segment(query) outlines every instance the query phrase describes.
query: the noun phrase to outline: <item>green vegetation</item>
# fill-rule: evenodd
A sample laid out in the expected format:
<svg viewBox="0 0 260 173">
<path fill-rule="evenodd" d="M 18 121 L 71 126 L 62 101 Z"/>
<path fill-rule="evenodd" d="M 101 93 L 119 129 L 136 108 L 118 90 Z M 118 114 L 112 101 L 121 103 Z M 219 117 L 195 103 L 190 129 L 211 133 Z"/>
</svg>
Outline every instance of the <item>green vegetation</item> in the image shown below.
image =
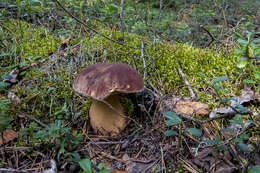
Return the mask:
<svg viewBox="0 0 260 173">
<path fill-rule="evenodd" d="M 56 160 L 58 169 L 73 172 L 112 172 L 111 168 L 126 168 L 128 161 L 119 160 L 127 155 L 132 160 L 150 160 L 154 166 L 153 172 L 172 171 L 185 172 L 187 167 L 186 159 L 194 160 L 206 144 L 217 150 L 212 157 L 218 160 L 222 154 L 232 150 L 234 159 L 227 160 L 233 164 L 236 170 L 256 172 L 259 168 L 253 153 L 259 152 L 259 121 L 254 113 L 259 113 L 259 100 L 251 98 L 249 105 L 237 104 L 234 109 L 239 110 L 232 116 L 213 121 L 205 126 L 195 121 L 184 120 L 171 110 L 165 112 L 162 101 L 175 96 L 190 97 L 190 93 L 177 69 L 181 68 L 199 101 L 209 105 L 211 111 L 220 107 L 228 107 L 237 95 L 241 95 L 245 88 L 250 88 L 253 93 L 259 93 L 260 73 L 259 67 L 260 41 L 256 23 L 260 4 L 258 0 L 235 1 L 215 1 L 203 0 L 197 3 L 177 0 L 157 1 L 127 1 L 96 0 L 88 1 L 62 0 L 58 1 L 75 16 L 87 25 L 79 24 L 76 19 L 65 12 L 55 1 L 25 0 L 16 1 L 4 0 L 0 5 L 0 129 L 2 136 L 7 128 L 18 131 L 20 136 L 3 146 L 30 147 L 14 155 L 8 149 L 0 158 L 0 167 L 9 167 L 10 163 L 17 164 L 13 169 L 19 169 L 21 163 L 6 159 L 16 157 L 17 160 L 25 160 L 39 171 L 38 167 L 43 157 Z M 130 121 L 122 135 L 114 138 L 98 136 L 89 126 L 88 113 L 92 100 L 76 94 L 72 88 L 74 77 L 84 67 L 99 62 L 124 62 L 137 69 L 145 80 L 145 86 L 151 90 L 126 97 L 122 97 L 121 101 L 127 115 L 136 120 L 138 125 Z M 210 169 L 197 164 L 197 171 L 208 171 Z M 11 92 L 20 99 L 19 103 L 9 96 Z M 12 70 L 18 70 L 18 76 L 13 75 Z M 209 119 L 198 115 L 193 118 Z M 153 92 L 160 97 L 154 97 Z M 34 151 L 42 153 L 35 155 Z"/>
</svg>

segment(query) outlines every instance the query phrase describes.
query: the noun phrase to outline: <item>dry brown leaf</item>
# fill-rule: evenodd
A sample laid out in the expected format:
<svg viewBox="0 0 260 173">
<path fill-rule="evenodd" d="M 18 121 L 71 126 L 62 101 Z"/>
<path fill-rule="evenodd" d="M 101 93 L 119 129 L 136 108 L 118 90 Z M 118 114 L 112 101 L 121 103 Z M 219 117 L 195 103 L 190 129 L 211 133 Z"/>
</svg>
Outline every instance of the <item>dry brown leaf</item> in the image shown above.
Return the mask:
<svg viewBox="0 0 260 173">
<path fill-rule="evenodd" d="M 18 133 L 11 129 L 7 129 L 2 133 L 3 135 L 4 136 L 0 135 L 0 145 L 4 143 L 6 143 L 13 140 L 18 137 Z"/>
<path fill-rule="evenodd" d="M 127 154 L 124 154 L 122 158 L 122 161 L 123 159 L 126 163 L 126 173 L 142 173 L 143 171 L 150 172 L 151 172 L 151 171 L 153 168 L 153 166 L 151 166 L 151 163 L 146 163 L 136 162 L 131 159 Z"/>
<path fill-rule="evenodd" d="M 199 102 L 183 101 L 178 101 L 176 104 L 176 110 L 181 113 L 189 115 L 191 115 L 195 114 L 203 116 L 203 115 L 207 115 L 209 112 L 209 105 Z"/>
<path fill-rule="evenodd" d="M 193 159 L 193 163 L 207 170 L 207 172 L 222 173 L 231 173 L 235 171 L 236 169 L 236 168 L 231 162 L 232 157 L 230 157 L 229 153 L 219 153 L 218 156 L 214 156 L 216 155 L 212 154 L 217 152 L 216 149 L 212 148 L 206 148 L 204 149 L 198 153 L 198 155 Z"/>
<path fill-rule="evenodd" d="M 63 41 L 60 45 L 60 49 L 63 50 L 67 47 L 69 42 L 70 42 L 71 38 L 70 36 L 69 38 L 68 38 L 64 40 Z"/>
<path fill-rule="evenodd" d="M 4 79 L 3 82 L 8 82 L 13 84 L 18 82 L 18 79 L 17 79 L 20 72 L 19 69 L 16 69 L 12 70 L 9 74 L 11 78 L 9 79 Z"/>
<path fill-rule="evenodd" d="M 12 92 L 8 92 L 8 98 L 13 102 L 16 104 L 18 104 L 22 101 L 21 100 L 16 94 Z"/>
</svg>

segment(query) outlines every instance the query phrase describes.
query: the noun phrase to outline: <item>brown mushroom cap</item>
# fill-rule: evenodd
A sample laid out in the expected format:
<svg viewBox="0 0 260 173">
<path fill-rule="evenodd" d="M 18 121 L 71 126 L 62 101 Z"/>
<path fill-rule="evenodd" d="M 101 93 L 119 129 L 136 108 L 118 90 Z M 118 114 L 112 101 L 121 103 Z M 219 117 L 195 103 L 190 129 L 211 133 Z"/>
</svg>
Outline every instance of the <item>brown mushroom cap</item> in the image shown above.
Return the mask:
<svg viewBox="0 0 260 173">
<path fill-rule="evenodd" d="M 75 91 L 85 96 L 90 96 L 95 99 L 99 100 L 103 100 L 111 94 L 112 92 L 117 91 L 121 93 L 133 93 L 137 92 L 142 91 L 144 86 L 143 81 L 138 72 L 125 63 L 99 63 L 97 64 L 91 65 L 83 69 L 76 77 L 73 84 L 73 87 Z"/>
</svg>

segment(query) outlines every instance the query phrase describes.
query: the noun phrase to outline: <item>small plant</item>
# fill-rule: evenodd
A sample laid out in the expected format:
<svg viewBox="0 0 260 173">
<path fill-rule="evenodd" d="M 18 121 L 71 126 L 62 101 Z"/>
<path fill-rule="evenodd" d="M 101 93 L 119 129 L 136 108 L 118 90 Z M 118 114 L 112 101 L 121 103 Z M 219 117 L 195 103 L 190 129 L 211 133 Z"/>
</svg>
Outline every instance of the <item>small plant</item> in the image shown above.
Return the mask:
<svg viewBox="0 0 260 173">
<path fill-rule="evenodd" d="M 9 99 L 2 99 L 1 97 L 0 102 L 0 133 L 1 133 L 7 128 L 11 125 L 9 124 L 11 120 L 13 120 L 12 116 L 9 114 L 9 110 L 8 110 L 11 103 Z"/>
<path fill-rule="evenodd" d="M 169 119 L 166 122 L 166 126 L 179 126 L 179 132 L 181 132 L 182 131 L 181 126 L 182 121 L 180 117 L 179 119 L 179 115 L 178 117 L 174 112 L 163 112 L 163 116 Z M 188 132 L 197 137 L 200 137 L 202 135 L 202 131 L 200 129 L 194 128 L 188 128 L 184 129 L 184 132 Z M 164 132 L 164 135 L 166 136 L 170 136 L 174 135 L 177 136 L 180 134 L 177 131 L 173 130 L 168 130 Z"/>
<path fill-rule="evenodd" d="M 53 123 L 51 123 L 49 127 L 43 130 L 35 123 L 34 122 L 30 124 L 28 128 L 25 128 L 20 131 L 20 135 L 22 136 L 29 135 L 29 140 L 31 145 L 38 147 L 43 146 L 43 145 L 56 148 L 54 151 L 58 148 L 58 153 L 54 152 L 55 156 L 57 153 L 57 157 L 58 161 L 60 157 L 64 153 L 72 151 L 79 145 L 82 140 L 82 138 L 81 134 L 76 131 L 75 131 L 71 135 L 70 130 L 70 128 L 66 127 L 62 127 L 62 122 L 64 121 L 58 120 Z"/>
<path fill-rule="evenodd" d="M 95 169 L 98 173 L 108 173 L 112 172 L 112 170 L 106 169 L 104 169 L 105 164 L 103 162 L 98 164 L 98 166 L 94 166 L 91 161 L 90 159 L 84 159 L 80 161 L 79 160 L 79 164 L 83 172 L 84 173 L 93 173 Z"/>
<path fill-rule="evenodd" d="M 260 39 L 254 39 L 254 35 L 258 34 L 260 33 L 255 33 L 248 31 L 246 31 L 246 36 L 244 37 L 238 33 L 235 33 L 236 37 L 238 37 L 237 42 L 238 43 L 240 47 L 236 49 L 235 54 L 239 56 L 238 63 L 237 61 L 237 66 L 240 70 L 241 68 L 241 74 L 242 72 L 244 78 L 243 81 L 244 84 L 249 85 L 257 86 L 258 84 L 258 90 L 260 89 L 258 83 L 259 85 L 260 79 L 260 71 L 259 66 L 256 65 L 259 63 L 260 55 Z"/>
</svg>

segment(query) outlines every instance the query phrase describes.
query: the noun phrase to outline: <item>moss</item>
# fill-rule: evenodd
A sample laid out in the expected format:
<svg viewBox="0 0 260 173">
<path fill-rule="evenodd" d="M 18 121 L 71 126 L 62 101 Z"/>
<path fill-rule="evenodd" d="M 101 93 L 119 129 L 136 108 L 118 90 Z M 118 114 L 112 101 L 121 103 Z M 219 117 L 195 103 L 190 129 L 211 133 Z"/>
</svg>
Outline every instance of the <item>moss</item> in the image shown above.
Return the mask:
<svg viewBox="0 0 260 173">
<path fill-rule="evenodd" d="M 166 42 L 149 42 L 140 36 L 133 34 L 125 33 L 123 38 L 122 33 L 118 32 L 111 33 L 107 31 L 103 31 L 103 33 L 116 39 L 124 40 L 125 45 L 128 45 L 135 48 L 120 45 L 106 39 L 101 36 L 96 36 L 90 40 L 86 40 L 84 44 L 86 48 L 92 47 L 92 54 L 94 55 L 96 62 L 105 61 L 114 61 L 125 62 L 137 67 L 142 75 L 144 72 L 144 60 L 145 58 L 146 67 L 146 82 L 150 81 L 165 94 L 176 92 L 179 94 L 189 95 L 188 90 L 184 86 L 184 82 L 178 73 L 177 64 L 178 61 L 189 82 L 197 94 L 201 101 L 212 104 L 216 98 L 216 92 L 211 86 L 214 78 L 222 76 L 227 76 L 231 79 L 228 81 L 222 82 L 223 88 L 229 90 L 229 93 L 218 91 L 221 97 L 227 97 L 237 92 L 238 88 L 234 86 L 239 74 L 235 66 L 238 57 L 231 54 L 226 53 L 225 50 L 216 52 L 214 49 L 206 49 L 196 48 L 188 44 L 180 43 L 173 44 Z M 142 42 L 145 44 L 144 57 L 140 57 L 141 53 L 141 46 Z M 148 54 L 145 53 L 147 49 Z M 205 74 L 207 78 L 203 77 Z"/>
<path fill-rule="evenodd" d="M 134 110 L 134 105 L 131 101 L 130 99 L 124 97 L 120 97 L 120 102 L 122 106 L 123 107 L 126 114 L 126 115 L 131 116 L 133 116 Z"/>
<path fill-rule="evenodd" d="M 49 55 L 49 53 L 56 51 L 60 42 L 60 39 L 58 38 L 53 37 L 50 32 L 46 29 L 39 26 L 30 24 L 26 22 L 12 19 L 7 22 L 4 22 L 3 25 L 6 30 L 7 34 L 9 32 L 10 37 L 8 37 L 8 41 L 14 44 L 15 44 L 15 49 L 11 50 L 10 50 L 12 54 L 16 56 L 16 62 L 15 62 L 11 59 L 10 59 L 8 64 L 8 59 L 5 60 L 7 60 L 5 65 L 7 66 L 9 65 L 13 65 L 13 63 L 18 64 L 25 61 L 28 63 L 34 61 L 36 57 L 45 57 Z"/>
<path fill-rule="evenodd" d="M 238 90 L 234 85 L 239 75 L 236 69 L 235 64 L 238 57 L 227 54 L 223 51 L 217 52 L 213 49 L 204 49 L 196 48 L 190 45 L 181 43 L 172 44 L 167 42 L 157 41 L 151 42 L 138 35 L 126 33 L 123 34 L 117 31 L 112 32 L 102 29 L 102 33 L 117 40 L 121 40 L 126 45 L 119 45 L 99 35 L 83 38 L 83 43 L 80 50 L 80 55 L 74 55 L 72 54 L 68 57 L 55 57 L 40 68 L 26 72 L 23 78 L 23 82 L 28 84 L 21 86 L 17 85 L 14 90 L 23 99 L 23 103 L 20 109 L 33 113 L 36 117 L 41 118 L 47 115 L 52 120 L 62 117 L 68 117 L 66 111 L 60 112 L 66 102 L 68 112 L 70 112 L 69 104 L 73 103 L 73 108 L 75 112 L 79 112 L 83 119 L 86 115 L 91 103 L 89 99 L 85 102 L 79 99 L 71 88 L 71 84 L 75 76 L 80 69 L 92 63 L 107 61 L 112 61 L 125 62 L 138 69 L 143 76 L 145 70 L 146 72 L 146 83 L 151 82 L 164 94 L 173 93 L 189 95 L 187 88 L 185 87 L 182 79 L 178 73 L 177 66 L 178 61 L 188 80 L 200 99 L 204 102 L 214 106 L 217 95 L 211 85 L 213 78 L 221 76 L 229 76 L 231 80 L 222 84 L 224 88 L 230 90 L 229 94 L 222 92 L 219 93 L 221 97 L 231 95 Z M 49 31 L 38 26 L 19 21 L 5 22 L 5 26 L 12 30 L 16 39 L 19 43 L 19 47 L 16 51 L 21 57 L 22 61 L 30 61 L 30 56 L 46 56 L 51 52 L 57 50 L 59 39 L 52 37 Z M 128 114 L 131 115 L 133 111 L 133 105 L 126 100 L 122 100 Z M 76 39 L 71 42 L 75 43 L 81 41 Z M 141 49 L 142 42 L 145 46 L 145 49 Z M 202 74 L 206 75 L 209 78 L 204 78 Z M 143 51 L 144 56 L 140 57 Z"/>
</svg>

